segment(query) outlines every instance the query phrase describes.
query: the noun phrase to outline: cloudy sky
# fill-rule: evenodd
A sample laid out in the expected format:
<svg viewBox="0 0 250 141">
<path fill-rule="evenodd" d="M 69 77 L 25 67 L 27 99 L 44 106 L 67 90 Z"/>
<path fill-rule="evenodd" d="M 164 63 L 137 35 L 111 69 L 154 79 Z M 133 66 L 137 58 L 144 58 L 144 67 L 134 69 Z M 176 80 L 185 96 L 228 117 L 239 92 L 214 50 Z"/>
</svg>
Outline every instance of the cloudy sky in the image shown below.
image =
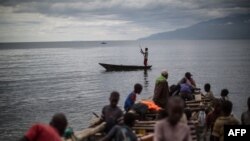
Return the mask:
<svg viewBox="0 0 250 141">
<path fill-rule="evenodd" d="M 250 0 L 0 0 L 0 42 L 50 41 L 74 41 L 97 40 L 134 40 L 155 33 L 173 30 L 184 27 L 186 27 L 199 22 L 235 14 L 250 13 Z"/>
</svg>

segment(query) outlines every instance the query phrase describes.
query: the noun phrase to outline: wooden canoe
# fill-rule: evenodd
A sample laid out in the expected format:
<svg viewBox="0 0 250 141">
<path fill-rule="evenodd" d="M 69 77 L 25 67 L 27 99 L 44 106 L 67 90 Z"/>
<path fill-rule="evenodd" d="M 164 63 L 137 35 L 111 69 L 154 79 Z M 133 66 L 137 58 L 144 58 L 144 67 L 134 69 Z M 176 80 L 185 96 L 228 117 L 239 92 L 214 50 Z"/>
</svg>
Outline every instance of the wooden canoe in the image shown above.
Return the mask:
<svg viewBox="0 0 250 141">
<path fill-rule="evenodd" d="M 144 66 L 128 65 L 119 65 L 111 64 L 99 63 L 99 65 L 100 65 L 106 69 L 108 71 L 126 71 L 141 70 L 147 70 L 151 69 L 152 66 L 151 65 L 149 66 Z"/>
<path fill-rule="evenodd" d="M 102 130 L 104 129 L 105 123 L 102 123 L 93 127 L 92 126 L 100 120 L 98 118 L 94 118 L 93 123 L 90 123 L 90 127 L 79 132 L 75 132 L 74 139 L 73 137 L 70 139 L 64 139 L 64 141 L 84 141 L 86 140 L 91 141 L 95 141 L 100 139 L 104 137 L 104 134 L 102 134 Z M 158 121 L 155 119 L 151 120 L 141 120 L 139 121 L 137 120 L 133 128 L 139 140 L 144 141 L 153 141 L 154 128 L 155 124 Z M 185 102 L 187 107 L 191 109 L 192 112 L 193 110 L 193 119 L 197 120 L 197 111 L 201 110 L 200 109 L 200 105 L 203 104 L 206 108 L 211 101 L 212 100 L 209 100 L 204 97 L 202 97 L 202 100 L 198 100 L 188 101 Z"/>
</svg>

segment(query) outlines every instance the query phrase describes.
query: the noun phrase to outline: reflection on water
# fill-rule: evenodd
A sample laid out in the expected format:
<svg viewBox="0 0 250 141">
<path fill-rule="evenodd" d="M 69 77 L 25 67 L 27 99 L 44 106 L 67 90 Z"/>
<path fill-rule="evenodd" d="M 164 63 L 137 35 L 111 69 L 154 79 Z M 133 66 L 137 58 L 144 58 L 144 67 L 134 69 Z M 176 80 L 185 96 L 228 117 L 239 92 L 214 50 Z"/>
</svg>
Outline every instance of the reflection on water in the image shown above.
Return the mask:
<svg viewBox="0 0 250 141">
<path fill-rule="evenodd" d="M 147 92 L 149 83 L 148 78 L 148 70 L 144 70 L 144 88 Z"/>
</svg>

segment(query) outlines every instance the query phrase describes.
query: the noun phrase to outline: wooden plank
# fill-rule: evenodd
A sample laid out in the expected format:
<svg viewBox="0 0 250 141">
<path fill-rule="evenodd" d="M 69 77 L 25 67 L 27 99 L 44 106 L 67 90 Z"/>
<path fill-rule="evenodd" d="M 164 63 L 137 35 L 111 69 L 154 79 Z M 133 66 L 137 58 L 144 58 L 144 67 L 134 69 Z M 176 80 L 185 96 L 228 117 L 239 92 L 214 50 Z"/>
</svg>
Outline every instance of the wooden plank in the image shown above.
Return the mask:
<svg viewBox="0 0 250 141">
<path fill-rule="evenodd" d="M 134 127 L 131 129 L 138 130 L 154 130 L 154 127 Z"/>
<path fill-rule="evenodd" d="M 152 133 L 149 134 L 138 138 L 138 141 L 153 141 L 154 134 Z"/>
</svg>

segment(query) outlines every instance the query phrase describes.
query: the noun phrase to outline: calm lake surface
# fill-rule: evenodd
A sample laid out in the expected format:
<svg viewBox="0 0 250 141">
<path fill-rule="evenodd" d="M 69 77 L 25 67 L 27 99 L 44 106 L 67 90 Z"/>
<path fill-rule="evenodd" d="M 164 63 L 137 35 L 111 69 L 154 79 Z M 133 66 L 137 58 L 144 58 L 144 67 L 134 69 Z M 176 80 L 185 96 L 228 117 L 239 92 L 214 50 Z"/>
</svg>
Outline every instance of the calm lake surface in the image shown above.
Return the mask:
<svg viewBox="0 0 250 141">
<path fill-rule="evenodd" d="M 247 109 L 247 99 L 250 95 L 250 40 L 225 40 L 179 41 L 175 41 L 113 41 L 106 44 L 99 44 L 102 42 L 64 42 L 42 43 L 22 43 L 0 44 L 0 140 L 16 140 L 22 136 L 25 132 L 33 123 L 38 122 L 48 123 L 53 114 L 59 112 L 64 112 L 69 120 L 69 124 L 75 130 L 79 130 L 87 127 L 88 123 L 92 116 L 92 112 L 100 113 L 103 106 L 109 103 L 108 98 L 111 91 L 116 90 L 120 92 L 121 96 L 119 106 L 123 107 L 124 100 L 128 94 L 132 91 L 134 83 L 140 82 L 144 87 L 140 98 L 146 98 L 153 95 L 154 82 L 162 70 L 166 68 L 169 72 L 169 84 L 174 84 L 181 79 L 186 71 L 191 72 L 199 87 L 203 88 L 203 85 L 208 82 L 211 83 L 214 94 L 218 97 L 222 88 L 228 88 L 230 92 L 230 98 L 234 104 L 233 112 L 239 118 L 242 112 Z M 107 72 L 97 63 L 101 62 L 106 63 L 138 65 L 143 64 L 143 57 L 139 51 L 139 44 L 149 47 L 149 64 L 153 65 L 152 70 L 146 72 L 142 71 L 118 72 Z"/>
</svg>

